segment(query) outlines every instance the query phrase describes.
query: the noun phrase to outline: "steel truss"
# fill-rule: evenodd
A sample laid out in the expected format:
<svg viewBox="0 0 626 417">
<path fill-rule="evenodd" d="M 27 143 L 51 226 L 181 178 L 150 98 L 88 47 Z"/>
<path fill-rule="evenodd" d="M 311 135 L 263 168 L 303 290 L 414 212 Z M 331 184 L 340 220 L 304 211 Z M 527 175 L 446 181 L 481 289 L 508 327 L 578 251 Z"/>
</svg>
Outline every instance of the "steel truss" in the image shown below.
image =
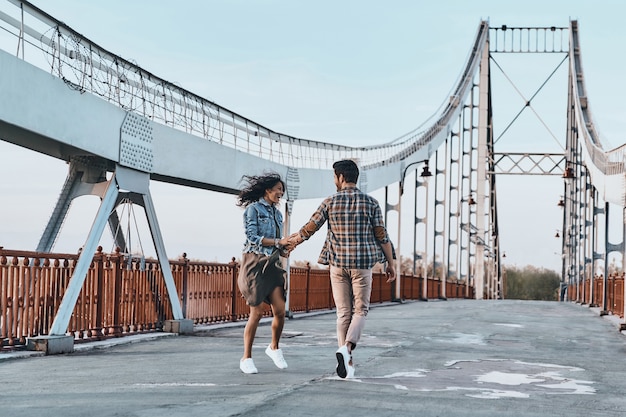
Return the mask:
<svg viewBox="0 0 626 417">
<path fill-rule="evenodd" d="M 612 151 L 603 151 L 592 121 L 583 81 L 576 20 L 567 27 L 503 27 L 490 28 L 470 92 L 462 103 L 454 103 L 462 108 L 456 123 L 450 123 L 446 139 L 422 164 L 423 169 L 433 168 L 433 176 L 428 180 L 414 169 L 413 273 L 441 279 L 437 297 L 446 299 L 446 281 L 450 279 L 462 280 L 475 289 L 476 298 L 504 298 L 496 194 L 496 175 L 561 175 L 564 179 L 564 197 L 561 299 L 566 299 L 569 285 L 576 285 L 573 297 L 580 302 L 593 299 L 593 277 L 599 260 L 604 260 L 605 293 L 607 287 L 606 280 L 609 273 L 606 255 L 614 250 L 624 254 L 624 224 L 622 215 L 622 242 L 617 244 L 609 243 L 609 199 L 624 208 L 624 164 L 623 147 Z M 536 153 L 495 152 L 493 126 L 491 64 L 493 55 L 500 53 L 536 53 L 562 54 L 569 63 L 568 128 L 563 153 Z M 413 163 L 406 166 L 400 181 L 399 202 L 394 205 L 387 204 L 387 211 L 400 210 L 406 173 Z M 604 246 L 597 235 L 602 232 L 598 222 L 600 216 L 604 218 Z M 520 112 L 527 108 L 533 110 L 532 101 L 538 90 Z M 398 224 L 398 240 L 403 228 Z M 458 99 L 452 96 L 451 103 Z"/>
<path fill-rule="evenodd" d="M 591 114 L 583 74 L 577 22 L 571 21 L 568 102 L 564 183 L 564 195 L 559 205 L 563 206 L 562 255 L 562 280 L 560 299 L 592 304 L 594 299 L 594 278 L 601 274 L 604 291 L 601 297 L 601 309 L 604 314 L 608 313 L 607 299 L 609 268 L 609 253 L 618 252 L 622 260 L 622 275 L 624 270 L 626 225 L 624 218 L 626 203 L 624 196 L 626 181 L 624 161 L 624 146 L 608 151 L 604 150 Z M 620 218 L 621 227 L 611 226 L 610 209 L 615 206 L 622 211 Z M 611 243 L 611 232 L 618 234 L 619 243 Z M 601 264 L 597 261 L 602 261 L 602 272 L 598 274 Z M 603 234 L 603 240 L 597 237 Z"/>
</svg>

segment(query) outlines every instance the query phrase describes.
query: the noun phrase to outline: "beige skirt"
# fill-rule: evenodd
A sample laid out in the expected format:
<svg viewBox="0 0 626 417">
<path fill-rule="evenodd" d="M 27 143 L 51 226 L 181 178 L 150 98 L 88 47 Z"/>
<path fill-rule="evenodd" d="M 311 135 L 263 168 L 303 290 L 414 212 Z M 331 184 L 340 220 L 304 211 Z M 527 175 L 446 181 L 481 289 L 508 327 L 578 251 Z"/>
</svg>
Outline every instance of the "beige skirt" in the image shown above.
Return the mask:
<svg viewBox="0 0 626 417">
<path fill-rule="evenodd" d="M 243 253 L 241 264 L 238 276 L 238 287 L 249 306 L 257 306 L 264 302 L 271 305 L 269 297 L 277 286 L 283 289 L 282 296 L 285 301 L 285 280 L 286 272 L 282 265 L 282 260 L 280 259 L 279 252 L 275 251 L 271 256 L 263 255 L 255 253 Z"/>
</svg>

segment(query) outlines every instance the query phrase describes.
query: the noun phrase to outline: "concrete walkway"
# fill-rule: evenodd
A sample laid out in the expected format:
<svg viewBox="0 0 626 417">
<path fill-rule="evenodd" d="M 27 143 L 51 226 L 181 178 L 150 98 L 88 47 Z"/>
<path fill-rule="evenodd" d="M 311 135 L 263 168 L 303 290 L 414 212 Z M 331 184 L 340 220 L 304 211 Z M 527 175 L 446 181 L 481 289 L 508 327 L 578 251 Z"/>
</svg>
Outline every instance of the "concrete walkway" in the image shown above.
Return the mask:
<svg viewBox="0 0 626 417">
<path fill-rule="evenodd" d="M 169 416 L 288 416 L 292 417 L 315 416 L 496 416 L 579 416 L 618 417 L 626 416 L 626 337 L 618 331 L 616 319 L 600 317 L 597 311 L 578 304 L 549 302 L 450 300 L 375 306 L 370 313 L 362 341 L 354 353 L 357 378 L 345 381 L 335 376 L 335 314 L 302 315 L 288 321 L 281 344 L 290 368 L 280 371 L 263 352 L 269 342 L 270 326 L 264 325 L 258 331 L 253 357 L 260 374 L 244 376 L 237 367 L 242 351 L 242 324 L 199 328 L 193 336 L 154 335 L 80 346 L 74 354 L 21 358 L 0 354 L 0 408 L 2 416 Z"/>
</svg>

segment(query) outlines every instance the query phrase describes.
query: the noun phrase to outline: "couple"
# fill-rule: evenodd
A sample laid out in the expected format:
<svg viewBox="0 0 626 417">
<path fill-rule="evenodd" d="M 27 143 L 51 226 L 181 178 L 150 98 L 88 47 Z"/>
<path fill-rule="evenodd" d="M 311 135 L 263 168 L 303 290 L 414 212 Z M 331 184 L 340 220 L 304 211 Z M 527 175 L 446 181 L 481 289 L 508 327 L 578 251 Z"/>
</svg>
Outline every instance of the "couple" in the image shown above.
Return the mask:
<svg viewBox="0 0 626 417">
<path fill-rule="evenodd" d="M 252 358 L 252 347 L 257 328 L 263 313 L 262 302 L 270 304 L 273 312 L 272 339 L 265 351 L 279 369 L 288 368 L 279 343 L 285 320 L 285 272 L 277 253 L 287 256 L 293 249 L 311 236 L 327 221 L 327 239 L 317 262 L 330 266 L 331 286 L 337 312 L 337 336 L 339 348 L 336 352 L 337 364 L 336 372 L 341 378 L 354 377 L 354 366 L 352 360 L 352 351 L 360 340 L 369 306 L 372 283 L 372 268 L 378 262 L 387 262 L 386 272 L 389 282 L 395 281 L 395 273 L 392 246 L 384 224 L 381 208 L 375 199 L 360 191 L 356 186 L 359 174 L 357 164 L 351 160 L 344 160 L 333 163 L 334 177 L 337 193 L 325 199 L 307 222 L 299 231 L 286 238 L 282 238 L 282 214 L 275 208 L 284 193 L 285 185 L 278 174 L 244 177 L 248 183 L 238 196 L 238 205 L 245 207 L 244 222 L 246 237 L 238 283 L 240 289 L 250 307 L 250 315 L 244 331 L 244 355 L 240 362 L 240 370 L 245 373 L 258 373 Z M 260 267 L 265 271 L 262 280 L 255 280 Z M 258 261 L 262 256 L 266 263 L 260 266 Z"/>
</svg>

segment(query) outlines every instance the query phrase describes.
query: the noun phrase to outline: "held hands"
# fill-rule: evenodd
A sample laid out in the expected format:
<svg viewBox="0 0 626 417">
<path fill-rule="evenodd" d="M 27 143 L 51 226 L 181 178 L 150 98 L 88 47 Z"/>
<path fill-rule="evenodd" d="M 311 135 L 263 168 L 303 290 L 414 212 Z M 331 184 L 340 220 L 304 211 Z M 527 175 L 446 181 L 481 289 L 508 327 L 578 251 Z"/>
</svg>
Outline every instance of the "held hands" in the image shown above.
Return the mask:
<svg viewBox="0 0 626 417">
<path fill-rule="evenodd" d="M 302 243 L 304 240 L 301 236 L 299 232 L 294 232 L 296 233 L 291 234 L 288 239 L 289 243 L 292 247 L 292 249 L 295 249 L 295 247 Z"/>
<path fill-rule="evenodd" d="M 296 246 L 303 242 L 303 240 L 298 232 L 296 232 L 289 236 L 290 237 L 283 238 L 279 240 L 279 245 L 281 246 L 281 250 L 282 256 L 287 257 L 289 256 L 290 252 L 294 250 Z"/>
</svg>

